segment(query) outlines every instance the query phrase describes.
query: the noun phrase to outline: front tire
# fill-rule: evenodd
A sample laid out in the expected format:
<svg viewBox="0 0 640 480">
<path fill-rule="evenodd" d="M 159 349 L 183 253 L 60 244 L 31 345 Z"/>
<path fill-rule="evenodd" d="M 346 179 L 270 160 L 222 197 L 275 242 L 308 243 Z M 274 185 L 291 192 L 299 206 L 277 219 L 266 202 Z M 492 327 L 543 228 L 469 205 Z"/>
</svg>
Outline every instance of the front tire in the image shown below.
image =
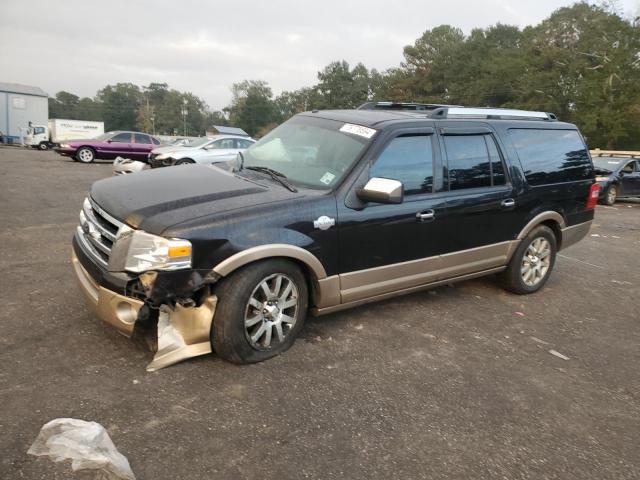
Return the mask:
<svg viewBox="0 0 640 480">
<path fill-rule="evenodd" d="M 193 160 L 189 159 L 179 159 L 181 160 L 177 160 L 174 165 L 188 165 L 196 163 Z"/>
<path fill-rule="evenodd" d="M 39 143 L 38 148 L 43 151 L 47 150 L 49 149 L 49 145 L 48 142 L 44 142 L 44 141 Z"/>
<path fill-rule="evenodd" d="M 304 275 L 298 266 L 284 259 L 271 259 L 252 264 L 233 273 L 221 282 L 216 291 L 218 300 L 211 333 L 211 340 L 213 348 L 219 356 L 225 360 L 239 364 L 256 363 L 273 357 L 282 353 L 291 347 L 302 328 L 306 317 L 308 304 L 308 286 Z"/>
<path fill-rule="evenodd" d="M 507 269 L 499 275 L 499 279 L 504 289 L 517 294 L 528 294 L 536 292 L 544 286 L 552 271 L 555 261 L 557 250 L 557 241 L 555 235 L 551 229 L 544 225 L 540 225 L 535 228 L 523 239 L 513 255 Z"/>
<path fill-rule="evenodd" d="M 92 163 L 95 159 L 95 153 L 92 148 L 86 147 L 82 147 L 77 151 L 76 156 L 77 160 L 83 163 Z"/>
</svg>

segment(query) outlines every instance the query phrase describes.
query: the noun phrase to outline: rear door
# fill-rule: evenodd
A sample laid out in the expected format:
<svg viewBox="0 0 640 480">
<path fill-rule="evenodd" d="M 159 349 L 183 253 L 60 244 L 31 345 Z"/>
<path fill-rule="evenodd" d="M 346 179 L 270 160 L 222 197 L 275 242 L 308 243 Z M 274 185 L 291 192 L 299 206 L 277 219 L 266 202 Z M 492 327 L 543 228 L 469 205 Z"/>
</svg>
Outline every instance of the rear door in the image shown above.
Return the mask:
<svg viewBox="0 0 640 480">
<path fill-rule="evenodd" d="M 466 126 L 444 124 L 438 131 L 441 141 L 445 169 L 446 211 L 447 209 L 445 234 L 447 238 L 448 254 L 443 265 L 448 271 L 448 276 L 454 276 L 504 265 L 510 247 L 509 241 L 516 237 L 518 223 L 514 217 L 518 216 L 514 188 L 508 176 L 503 154 L 494 132 L 488 127 L 473 125 Z"/>
<path fill-rule="evenodd" d="M 131 157 L 140 160 L 146 160 L 150 151 L 155 148 L 153 144 L 149 135 L 141 133 L 134 133 L 134 142 L 132 146 Z"/>
</svg>

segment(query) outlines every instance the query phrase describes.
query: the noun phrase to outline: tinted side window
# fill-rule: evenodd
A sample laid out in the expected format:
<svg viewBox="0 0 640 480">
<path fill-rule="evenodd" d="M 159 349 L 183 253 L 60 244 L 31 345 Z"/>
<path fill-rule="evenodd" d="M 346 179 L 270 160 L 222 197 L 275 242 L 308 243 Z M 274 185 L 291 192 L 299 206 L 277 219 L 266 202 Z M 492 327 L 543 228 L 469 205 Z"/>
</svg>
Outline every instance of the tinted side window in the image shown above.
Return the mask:
<svg viewBox="0 0 640 480">
<path fill-rule="evenodd" d="M 135 143 L 138 144 L 151 144 L 151 142 L 148 135 L 141 134 L 139 133 L 135 133 Z"/>
<path fill-rule="evenodd" d="M 433 157 L 431 136 L 426 135 L 398 136 L 389 143 L 371 168 L 370 177 L 382 177 L 401 181 L 404 186 L 405 194 L 431 193 L 433 188 Z"/>
<path fill-rule="evenodd" d="M 517 152 L 527 180 L 530 185 L 539 185 L 589 179 L 592 174 L 592 168 L 587 149 L 577 130 L 514 129 L 510 129 L 510 134 Z"/>
<path fill-rule="evenodd" d="M 129 133 L 120 133 L 111 138 L 112 142 L 123 143 L 130 143 L 131 141 L 131 134 Z"/>
<path fill-rule="evenodd" d="M 452 136 L 448 135 L 443 137 L 448 161 L 448 170 L 450 190 L 454 190 L 483 187 L 491 186 L 491 164 L 485 140 L 485 135 L 470 135 Z"/>
</svg>

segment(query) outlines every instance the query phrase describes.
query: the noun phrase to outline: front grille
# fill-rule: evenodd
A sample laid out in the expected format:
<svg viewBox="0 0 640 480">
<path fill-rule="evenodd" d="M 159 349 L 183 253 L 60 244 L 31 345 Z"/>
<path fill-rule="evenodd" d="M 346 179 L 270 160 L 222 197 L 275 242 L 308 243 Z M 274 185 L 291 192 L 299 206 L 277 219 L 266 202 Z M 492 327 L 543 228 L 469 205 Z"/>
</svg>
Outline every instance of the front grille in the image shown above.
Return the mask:
<svg viewBox="0 0 640 480">
<path fill-rule="evenodd" d="M 82 242 L 88 251 L 96 261 L 106 267 L 108 264 L 111 250 L 116 239 L 117 233 L 123 223 L 117 220 L 105 212 L 90 199 L 86 198 L 83 204 L 83 207 L 80 213 L 80 225 L 77 229 L 79 238 Z"/>
</svg>

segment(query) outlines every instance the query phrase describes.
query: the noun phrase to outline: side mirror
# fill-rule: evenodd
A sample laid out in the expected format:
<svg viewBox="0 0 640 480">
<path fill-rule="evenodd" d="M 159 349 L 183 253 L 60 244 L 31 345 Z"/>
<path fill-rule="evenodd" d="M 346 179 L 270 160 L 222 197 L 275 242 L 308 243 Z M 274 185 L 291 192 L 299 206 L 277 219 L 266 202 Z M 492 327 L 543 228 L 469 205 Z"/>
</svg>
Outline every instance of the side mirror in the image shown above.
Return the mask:
<svg viewBox="0 0 640 480">
<path fill-rule="evenodd" d="M 376 177 L 372 177 L 364 187 L 357 192 L 357 195 L 360 200 L 367 202 L 372 202 L 388 204 L 399 204 L 403 202 L 404 190 L 402 182 L 395 180 Z"/>
</svg>

